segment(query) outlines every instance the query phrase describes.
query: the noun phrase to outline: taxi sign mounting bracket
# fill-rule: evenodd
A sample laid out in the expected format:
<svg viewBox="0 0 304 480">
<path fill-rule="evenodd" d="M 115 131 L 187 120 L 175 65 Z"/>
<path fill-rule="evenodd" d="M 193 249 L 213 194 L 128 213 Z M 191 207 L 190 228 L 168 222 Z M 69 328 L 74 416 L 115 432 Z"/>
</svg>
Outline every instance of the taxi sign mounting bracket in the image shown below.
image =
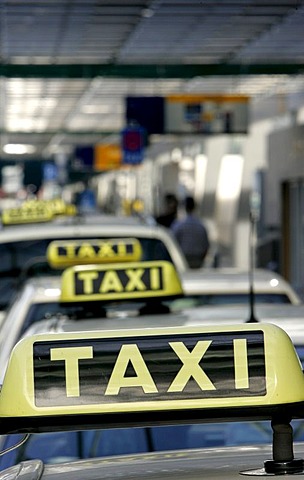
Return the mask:
<svg viewBox="0 0 304 480">
<path fill-rule="evenodd" d="M 293 429 L 288 419 L 284 423 L 284 419 L 273 419 L 271 423 L 273 434 L 273 442 L 272 446 L 273 454 L 273 459 L 264 461 L 264 469 L 255 470 L 251 470 L 240 472 L 243 475 L 251 475 L 255 476 L 266 475 L 287 475 L 304 473 L 304 460 L 299 458 L 294 458 L 293 447 Z"/>
</svg>

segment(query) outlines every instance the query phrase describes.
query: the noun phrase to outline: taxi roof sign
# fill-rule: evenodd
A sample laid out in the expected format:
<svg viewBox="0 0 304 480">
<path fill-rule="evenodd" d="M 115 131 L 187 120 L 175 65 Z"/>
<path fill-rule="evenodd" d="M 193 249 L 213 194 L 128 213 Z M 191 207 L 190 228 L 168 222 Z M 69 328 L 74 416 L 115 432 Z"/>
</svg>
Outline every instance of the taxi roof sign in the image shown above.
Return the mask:
<svg viewBox="0 0 304 480">
<path fill-rule="evenodd" d="M 48 222 L 52 220 L 53 216 L 52 210 L 46 205 L 42 205 L 36 206 L 33 205 L 26 208 L 20 207 L 8 209 L 2 212 L 2 225 L 14 225 L 32 223 Z"/>
<path fill-rule="evenodd" d="M 61 429 L 95 428 L 99 426 L 122 426 L 173 422 L 210 421 L 227 421 L 245 419 L 268 419 L 280 416 L 294 418 L 304 418 L 304 378 L 301 366 L 293 345 L 287 334 L 277 326 L 269 324 L 247 324 L 238 326 L 181 327 L 61 334 L 44 334 L 25 338 L 16 345 L 11 356 L 0 395 L 0 434 L 15 431 L 43 431 Z"/>
<path fill-rule="evenodd" d="M 77 209 L 75 205 L 65 203 L 62 199 L 58 198 L 59 199 L 45 200 L 39 200 L 35 199 L 27 200 L 19 207 L 7 209 L 2 212 L 2 225 L 14 225 L 30 223 L 50 222 L 56 215 L 67 215 L 71 216 L 76 215 Z"/>
<path fill-rule="evenodd" d="M 37 208 L 48 208 L 51 210 L 54 215 L 61 214 L 65 213 L 66 209 L 66 204 L 63 199 L 59 198 L 55 198 L 57 199 L 44 200 L 34 199 L 27 200 L 23 202 L 22 207 L 22 208 L 26 209 L 28 208 L 32 209 Z"/>
<path fill-rule="evenodd" d="M 53 217 L 64 215 L 73 216 L 77 214 L 77 207 L 73 204 L 66 203 L 62 198 L 56 198 L 48 200 L 43 200 L 35 199 L 27 200 L 22 204 L 22 208 L 34 210 L 35 209 L 47 209 L 51 211 Z"/>
<path fill-rule="evenodd" d="M 139 261 L 142 255 L 142 248 L 139 240 L 135 238 L 124 238 L 110 239 L 94 239 L 53 241 L 49 245 L 47 251 L 47 258 L 50 265 L 55 268 L 64 268 L 69 266 L 87 264 Z"/>
<path fill-rule="evenodd" d="M 164 298 L 183 295 L 183 290 L 179 276 L 173 264 L 167 261 L 147 261 L 145 262 L 136 262 L 101 265 L 80 265 L 67 268 L 63 273 L 61 279 L 61 301 L 66 302 L 99 300 L 100 301 L 108 301 L 157 298 Z"/>
</svg>

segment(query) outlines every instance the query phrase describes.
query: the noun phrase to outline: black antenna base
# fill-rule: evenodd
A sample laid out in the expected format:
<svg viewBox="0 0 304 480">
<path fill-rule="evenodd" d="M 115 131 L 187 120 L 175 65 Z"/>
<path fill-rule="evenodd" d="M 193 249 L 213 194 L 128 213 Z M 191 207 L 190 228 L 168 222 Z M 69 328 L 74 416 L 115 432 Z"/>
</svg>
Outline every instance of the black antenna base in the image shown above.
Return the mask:
<svg viewBox="0 0 304 480">
<path fill-rule="evenodd" d="M 276 475 L 295 474 L 304 473 L 304 459 L 295 459 L 293 452 L 293 430 L 291 425 L 289 419 L 273 419 L 271 423 L 273 431 L 273 459 L 264 462 L 264 468 L 256 470 L 252 470 L 240 472 L 243 475 L 250 475 L 254 476 L 269 475 L 271 476 Z"/>
<path fill-rule="evenodd" d="M 265 461 L 264 464 L 265 473 L 270 474 L 280 475 L 284 474 L 288 474 L 303 473 L 304 471 L 304 460 L 302 459 L 292 459 L 294 460 L 283 462 L 285 461 L 281 461 L 269 460 Z"/>
<path fill-rule="evenodd" d="M 260 323 L 260 321 L 256 318 L 254 314 L 252 313 L 249 318 L 245 323 Z"/>
</svg>

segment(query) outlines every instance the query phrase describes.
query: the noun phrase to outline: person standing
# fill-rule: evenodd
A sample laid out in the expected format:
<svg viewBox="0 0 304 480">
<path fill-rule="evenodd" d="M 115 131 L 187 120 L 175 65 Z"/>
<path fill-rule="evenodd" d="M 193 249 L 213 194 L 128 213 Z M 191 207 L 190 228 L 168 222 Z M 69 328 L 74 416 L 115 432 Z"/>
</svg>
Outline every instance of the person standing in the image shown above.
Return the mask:
<svg viewBox="0 0 304 480">
<path fill-rule="evenodd" d="M 193 196 L 186 196 L 184 205 L 186 214 L 183 219 L 174 221 L 171 227 L 173 233 L 181 247 L 182 251 L 183 251 L 190 268 L 199 268 L 203 266 L 204 260 L 208 252 L 210 244 L 207 229 L 201 220 L 196 216 L 195 211 L 196 206 Z"/>
<path fill-rule="evenodd" d="M 164 198 L 164 210 L 161 215 L 160 215 L 155 219 L 157 223 L 168 228 L 170 228 L 172 224 L 176 219 L 177 217 L 178 205 L 178 201 L 176 196 L 172 193 L 167 193 Z"/>
</svg>

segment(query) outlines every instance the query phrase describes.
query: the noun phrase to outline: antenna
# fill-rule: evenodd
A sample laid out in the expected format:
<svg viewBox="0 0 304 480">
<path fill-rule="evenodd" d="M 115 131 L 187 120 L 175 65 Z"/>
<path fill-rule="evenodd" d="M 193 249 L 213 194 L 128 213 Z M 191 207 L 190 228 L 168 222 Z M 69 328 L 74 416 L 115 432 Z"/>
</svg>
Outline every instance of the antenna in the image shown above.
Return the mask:
<svg viewBox="0 0 304 480">
<path fill-rule="evenodd" d="M 250 222 L 249 245 L 250 253 L 249 251 L 250 257 L 249 280 L 249 290 L 250 312 L 250 318 L 245 322 L 250 323 L 259 322 L 255 315 L 255 303 L 254 280 L 255 259 L 256 253 L 255 245 L 256 239 L 256 224 L 259 218 L 260 210 L 260 196 L 258 192 L 254 191 L 251 196 L 249 218 Z"/>
</svg>

